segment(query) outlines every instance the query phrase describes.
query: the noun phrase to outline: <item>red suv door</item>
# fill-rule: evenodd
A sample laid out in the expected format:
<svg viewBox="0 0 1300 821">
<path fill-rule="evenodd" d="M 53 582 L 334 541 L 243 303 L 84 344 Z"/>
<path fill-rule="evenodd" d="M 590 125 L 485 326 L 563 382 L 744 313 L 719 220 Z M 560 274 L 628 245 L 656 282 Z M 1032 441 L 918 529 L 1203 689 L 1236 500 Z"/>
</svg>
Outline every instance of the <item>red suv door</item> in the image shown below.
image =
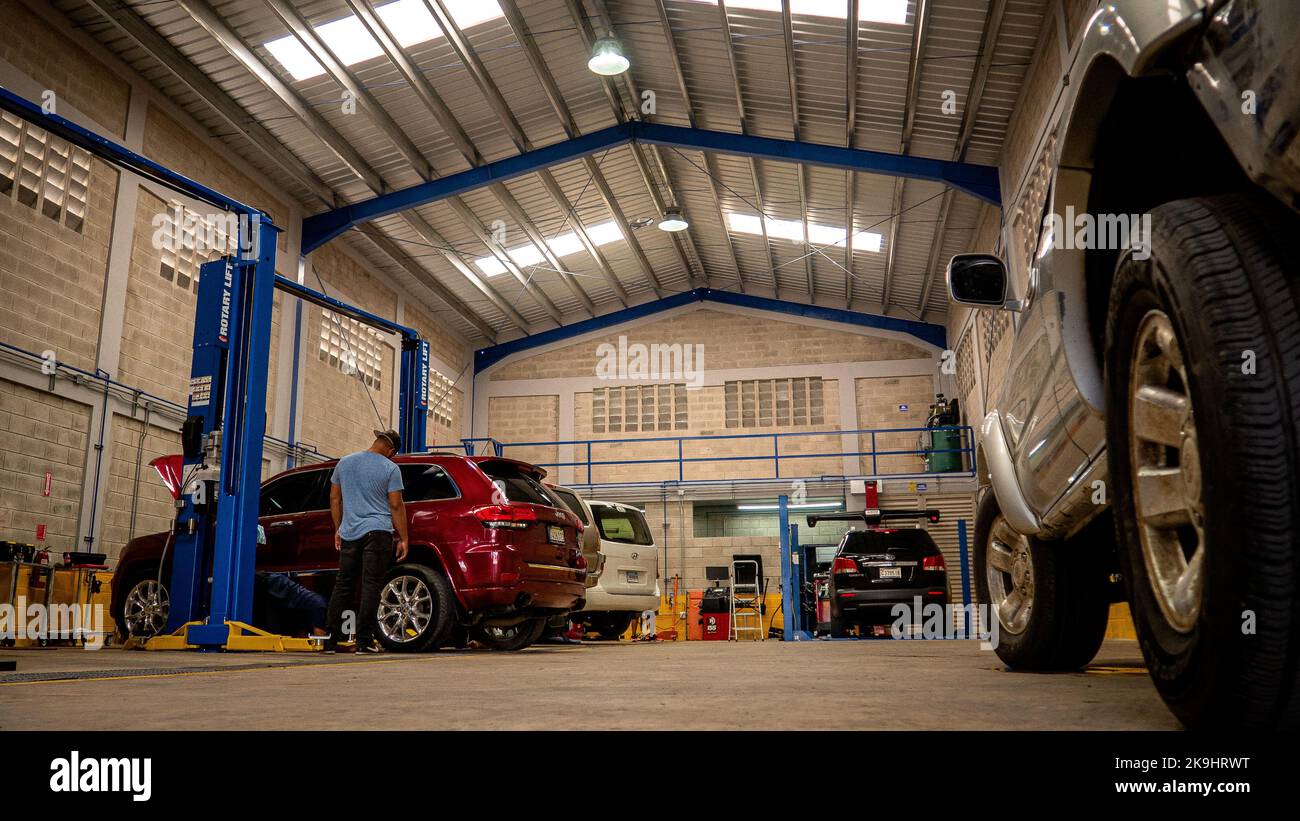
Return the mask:
<svg viewBox="0 0 1300 821">
<path fill-rule="evenodd" d="M 325 594 L 332 585 L 333 573 L 329 573 L 328 584 L 321 584 L 324 580 L 315 578 L 320 570 L 337 571 L 338 555 L 333 546 L 333 523 L 328 507 L 328 483 L 331 469 L 324 468 L 290 473 L 273 479 L 263 487 L 260 498 L 259 521 L 265 529 L 267 544 L 259 547 L 258 570 L 290 573 L 299 583 Z"/>
</svg>

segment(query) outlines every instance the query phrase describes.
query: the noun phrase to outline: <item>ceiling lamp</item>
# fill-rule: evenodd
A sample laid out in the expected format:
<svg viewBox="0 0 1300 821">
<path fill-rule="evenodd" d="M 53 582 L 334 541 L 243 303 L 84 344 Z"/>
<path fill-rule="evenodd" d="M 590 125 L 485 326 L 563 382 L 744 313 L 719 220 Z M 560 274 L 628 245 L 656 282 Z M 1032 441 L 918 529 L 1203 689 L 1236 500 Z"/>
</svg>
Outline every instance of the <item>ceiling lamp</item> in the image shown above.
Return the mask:
<svg viewBox="0 0 1300 821">
<path fill-rule="evenodd" d="M 679 232 L 685 230 L 689 227 L 689 223 L 683 215 L 680 208 L 674 207 L 670 207 L 665 209 L 664 215 L 658 224 L 659 229 L 669 232 Z"/>
<path fill-rule="evenodd" d="M 587 65 L 592 72 L 604 76 L 613 76 L 623 73 L 629 68 L 630 62 L 625 55 L 620 41 L 613 37 L 605 37 L 597 40 L 593 47 L 592 54 Z"/>
</svg>

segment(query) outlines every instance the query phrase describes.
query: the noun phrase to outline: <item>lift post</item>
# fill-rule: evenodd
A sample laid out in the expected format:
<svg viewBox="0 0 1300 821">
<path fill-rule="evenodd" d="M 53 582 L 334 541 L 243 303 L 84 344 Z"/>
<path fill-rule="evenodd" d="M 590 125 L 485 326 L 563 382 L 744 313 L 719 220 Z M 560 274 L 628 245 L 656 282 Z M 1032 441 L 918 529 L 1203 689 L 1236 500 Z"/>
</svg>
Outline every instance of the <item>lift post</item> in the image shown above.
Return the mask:
<svg viewBox="0 0 1300 821">
<path fill-rule="evenodd" d="M 240 220 L 238 254 L 201 266 L 196 315 L 188 415 L 183 431 L 184 475 L 197 474 L 182 490 L 187 496 L 178 522 L 168 626 L 173 629 L 206 616 L 206 623 L 189 627 L 186 642 L 204 649 L 227 646 L 229 633 L 227 622 L 249 623 L 252 616 L 252 585 L 257 546 L 257 521 L 265 427 L 265 399 L 269 358 L 271 311 L 275 281 L 276 227 L 256 215 Z M 202 596 L 210 555 L 212 584 L 205 614 Z"/>
<path fill-rule="evenodd" d="M 791 524 L 789 516 L 789 496 L 781 495 L 778 500 L 780 543 L 783 626 L 783 641 L 809 640 L 813 637 L 809 632 L 802 629 L 799 622 L 801 612 L 800 593 L 802 584 L 801 567 L 799 562 L 798 531 L 797 525 Z"/>
</svg>

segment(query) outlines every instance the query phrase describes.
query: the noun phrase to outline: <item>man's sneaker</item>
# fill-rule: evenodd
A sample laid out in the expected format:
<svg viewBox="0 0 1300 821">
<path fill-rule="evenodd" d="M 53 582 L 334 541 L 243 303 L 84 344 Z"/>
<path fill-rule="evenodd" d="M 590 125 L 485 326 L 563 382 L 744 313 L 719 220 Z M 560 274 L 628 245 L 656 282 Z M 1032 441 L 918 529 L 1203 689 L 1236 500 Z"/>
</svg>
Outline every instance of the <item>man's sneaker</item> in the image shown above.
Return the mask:
<svg viewBox="0 0 1300 821">
<path fill-rule="evenodd" d="M 370 643 L 363 645 L 358 645 L 356 652 L 359 654 L 380 654 L 384 653 L 383 647 L 376 641 L 371 641 Z"/>
</svg>

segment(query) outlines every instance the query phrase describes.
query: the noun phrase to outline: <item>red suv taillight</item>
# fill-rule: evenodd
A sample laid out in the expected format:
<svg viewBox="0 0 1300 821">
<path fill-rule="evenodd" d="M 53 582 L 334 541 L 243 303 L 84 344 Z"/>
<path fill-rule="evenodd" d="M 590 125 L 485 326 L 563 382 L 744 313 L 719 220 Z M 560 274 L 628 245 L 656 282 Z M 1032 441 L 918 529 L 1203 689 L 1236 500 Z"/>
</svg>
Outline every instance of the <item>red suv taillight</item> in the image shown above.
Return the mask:
<svg viewBox="0 0 1300 821">
<path fill-rule="evenodd" d="M 859 569 L 855 560 L 848 557 L 836 557 L 833 562 L 832 567 L 832 573 L 858 573 Z"/>
<path fill-rule="evenodd" d="M 488 505 L 475 508 L 473 512 L 476 518 L 480 520 L 484 527 L 520 530 L 524 529 L 537 520 L 537 512 L 528 506 L 510 504 Z"/>
<path fill-rule="evenodd" d="M 946 571 L 946 564 L 942 555 L 934 555 L 924 557 L 922 564 L 923 571 Z"/>
</svg>

